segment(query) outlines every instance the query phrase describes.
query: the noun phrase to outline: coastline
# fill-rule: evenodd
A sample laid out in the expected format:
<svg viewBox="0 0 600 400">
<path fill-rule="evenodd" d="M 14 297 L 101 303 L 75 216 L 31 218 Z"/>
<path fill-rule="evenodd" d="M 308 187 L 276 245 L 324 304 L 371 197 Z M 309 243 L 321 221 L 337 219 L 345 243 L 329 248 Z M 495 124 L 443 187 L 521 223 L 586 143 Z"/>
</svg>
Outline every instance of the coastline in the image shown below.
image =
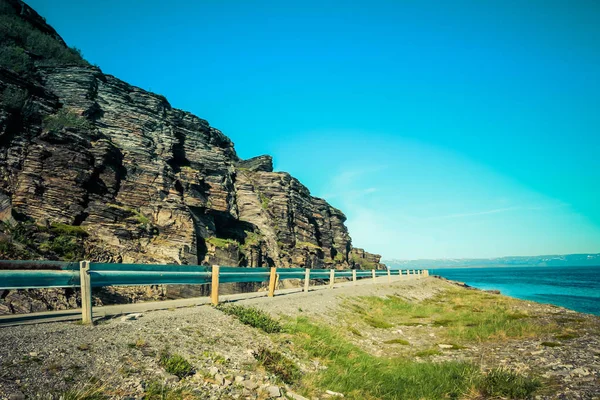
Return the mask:
<svg viewBox="0 0 600 400">
<path fill-rule="evenodd" d="M 499 290 L 504 294 L 516 298 L 546 304 L 551 304 L 571 309 L 576 311 L 600 316 L 600 266 L 587 266 L 583 267 L 515 267 L 493 268 L 449 268 L 432 270 L 432 274 L 442 276 L 447 279 L 463 282 L 471 286 L 485 290 Z"/>
<path fill-rule="evenodd" d="M 525 377 L 534 377 L 544 384 L 535 393 L 536 399 L 592 399 L 600 395 L 600 318 L 566 309 L 460 287 L 460 283 L 430 277 L 422 280 L 338 288 L 307 293 L 286 294 L 269 299 L 262 297 L 239 301 L 234 304 L 263 310 L 283 324 L 309 322 L 323 329 L 332 329 L 338 339 L 375 360 L 398 359 L 419 366 L 467 363 L 482 371 L 484 377 L 492 371 L 504 368 Z M 291 332 L 268 334 L 248 326 L 210 306 L 200 306 L 149 312 L 140 318 L 132 320 L 110 319 L 92 327 L 69 323 L 53 323 L 0 329 L 2 372 L 0 376 L 0 397 L 7 398 L 14 394 L 61 393 L 85 387 L 95 380 L 105 382 L 100 389 L 106 398 L 157 398 L 147 394 L 157 381 L 172 393 L 187 391 L 198 396 L 188 398 L 277 398 L 275 388 L 282 397 L 286 392 L 318 399 L 330 397 L 325 390 L 342 391 L 334 382 L 319 386 L 317 378 L 336 369 L 335 360 L 309 357 L 299 346 L 304 335 Z M 283 382 L 259 364 L 254 355 L 261 348 L 268 348 L 292 360 L 309 379 L 290 383 Z M 176 350 L 194 366 L 194 375 L 180 379 L 165 371 L 160 362 L 160 353 L 167 347 Z M 464 324 L 461 318 L 476 318 L 484 324 L 488 315 L 509 316 L 504 327 L 489 326 L 490 332 Z M 358 392 L 345 392 L 346 398 L 359 398 L 371 388 L 358 387 Z M 471 333 L 490 335 L 473 340 Z M 378 395 L 372 398 L 401 398 Z"/>
</svg>

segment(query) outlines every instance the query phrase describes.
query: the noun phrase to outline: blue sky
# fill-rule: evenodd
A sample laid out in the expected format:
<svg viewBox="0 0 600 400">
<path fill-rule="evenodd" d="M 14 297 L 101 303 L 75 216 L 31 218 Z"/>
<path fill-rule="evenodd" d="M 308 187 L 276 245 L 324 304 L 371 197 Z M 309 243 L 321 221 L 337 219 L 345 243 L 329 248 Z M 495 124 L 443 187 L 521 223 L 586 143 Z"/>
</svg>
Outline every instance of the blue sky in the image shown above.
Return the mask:
<svg viewBox="0 0 600 400">
<path fill-rule="evenodd" d="M 383 1 L 339 2 L 306 0 L 301 2 L 225 1 L 66 1 L 30 0 L 30 4 L 52 24 L 70 45 L 81 48 L 86 58 L 106 72 L 143 88 L 165 95 L 174 107 L 194 112 L 231 137 L 241 158 L 271 153 L 277 170 L 288 171 L 307 185 L 314 196 L 324 197 L 346 213 L 354 245 L 383 254 L 385 258 L 445 258 L 600 252 L 600 23 L 600 3 L 594 0 L 530 1 Z"/>
</svg>

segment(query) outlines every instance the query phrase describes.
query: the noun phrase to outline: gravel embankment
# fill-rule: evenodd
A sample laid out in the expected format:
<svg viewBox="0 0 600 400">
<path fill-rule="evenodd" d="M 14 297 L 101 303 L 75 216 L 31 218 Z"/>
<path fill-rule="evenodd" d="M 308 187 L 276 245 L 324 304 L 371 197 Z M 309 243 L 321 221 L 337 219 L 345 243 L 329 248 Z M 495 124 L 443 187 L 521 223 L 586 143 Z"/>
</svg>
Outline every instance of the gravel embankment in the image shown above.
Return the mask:
<svg viewBox="0 0 600 400">
<path fill-rule="evenodd" d="M 286 349 L 273 342 L 267 334 L 242 324 L 210 306 L 205 305 L 179 309 L 148 312 L 136 320 L 109 319 L 94 326 L 84 326 L 74 323 L 54 323 L 0 328 L 0 399 L 18 399 L 26 397 L 51 398 L 86 383 L 96 386 L 98 381 L 103 382 L 103 393 L 116 398 L 141 398 L 151 381 L 185 389 L 199 397 L 208 399 L 273 398 L 282 395 L 287 388 L 257 367 L 253 354 L 261 347 L 276 348 L 293 358 Z M 547 398 L 574 399 L 591 399 L 600 397 L 600 318 L 550 306 L 522 301 L 522 306 L 543 317 L 561 320 L 567 325 L 570 321 L 585 320 L 588 327 L 579 336 L 568 341 L 568 346 L 546 347 L 540 345 L 540 340 L 508 341 L 475 345 L 461 350 L 444 351 L 434 359 L 439 361 L 461 359 L 469 360 L 485 367 L 504 365 L 525 371 L 535 371 L 557 383 L 555 394 Z M 350 297 L 394 295 L 416 300 L 426 299 L 455 285 L 433 278 L 419 280 L 337 287 L 333 290 L 319 290 L 309 293 L 291 293 L 270 298 L 262 297 L 240 300 L 236 304 L 257 306 L 275 315 L 307 315 L 336 326 L 341 311 Z M 436 345 L 437 326 L 403 326 L 389 329 L 365 330 L 355 343 L 377 355 L 392 355 L 393 349 L 382 342 L 400 336 L 407 339 L 416 349 Z M 158 361 L 160 352 L 165 350 L 182 355 L 192 363 L 196 373 L 190 378 L 178 383 L 178 378 L 167 373 Z M 311 371 L 319 367 L 310 360 L 295 360 L 303 371 Z"/>
</svg>

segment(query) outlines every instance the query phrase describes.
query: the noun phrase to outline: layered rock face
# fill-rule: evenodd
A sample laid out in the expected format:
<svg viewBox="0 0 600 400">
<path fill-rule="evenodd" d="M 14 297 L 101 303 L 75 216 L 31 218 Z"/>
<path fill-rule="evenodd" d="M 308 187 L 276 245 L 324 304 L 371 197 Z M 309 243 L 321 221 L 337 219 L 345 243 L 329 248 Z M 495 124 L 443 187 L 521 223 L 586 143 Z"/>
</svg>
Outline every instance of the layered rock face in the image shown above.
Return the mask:
<svg viewBox="0 0 600 400">
<path fill-rule="evenodd" d="M 37 65 L 31 75 L 18 74 L 5 66 L 0 68 L 0 94 L 22 93 L 22 100 L 16 104 L 5 95 L 0 106 L 0 219 L 10 225 L 27 220 L 42 227 L 57 224 L 80 227 L 88 233 L 84 241 L 86 258 L 113 262 L 160 263 L 327 268 L 346 268 L 362 265 L 351 258 L 358 254 L 381 267 L 378 257 L 352 248 L 343 213 L 321 199 L 311 196 L 308 189 L 287 173 L 273 171 L 271 156 L 262 156 L 247 160 L 239 159 L 229 138 L 203 120 L 187 112 L 172 108 L 165 98 L 130 85 L 90 65 Z M 37 19 L 35 28 L 55 35 L 52 27 L 38 28 L 44 22 Z M 21 12 L 21 18 L 30 18 L 32 11 Z"/>
</svg>

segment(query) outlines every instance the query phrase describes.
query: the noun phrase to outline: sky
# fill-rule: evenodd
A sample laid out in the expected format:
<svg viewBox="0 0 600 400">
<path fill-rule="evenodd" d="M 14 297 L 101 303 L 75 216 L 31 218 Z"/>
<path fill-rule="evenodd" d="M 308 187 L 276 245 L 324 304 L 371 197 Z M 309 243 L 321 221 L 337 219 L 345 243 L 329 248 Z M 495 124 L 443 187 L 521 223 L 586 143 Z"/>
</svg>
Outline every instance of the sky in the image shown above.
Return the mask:
<svg viewBox="0 0 600 400">
<path fill-rule="evenodd" d="M 172 105 L 203 117 L 233 140 L 240 158 L 271 154 L 277 171 L 287 171 L 304 183 L 315 197 L 323 197 L 346 214 L 353 245 L 383 255 L 385 259 L 460 258 L 600 252 L 600 3 L 595 0 L 504 0 L 286 1 L 156 1 L 28 0 L 29 4 L 47 19 L 70 45 L 80 48 L 87 59 L 108 74 L 167 97 Z"/>
</svg>

